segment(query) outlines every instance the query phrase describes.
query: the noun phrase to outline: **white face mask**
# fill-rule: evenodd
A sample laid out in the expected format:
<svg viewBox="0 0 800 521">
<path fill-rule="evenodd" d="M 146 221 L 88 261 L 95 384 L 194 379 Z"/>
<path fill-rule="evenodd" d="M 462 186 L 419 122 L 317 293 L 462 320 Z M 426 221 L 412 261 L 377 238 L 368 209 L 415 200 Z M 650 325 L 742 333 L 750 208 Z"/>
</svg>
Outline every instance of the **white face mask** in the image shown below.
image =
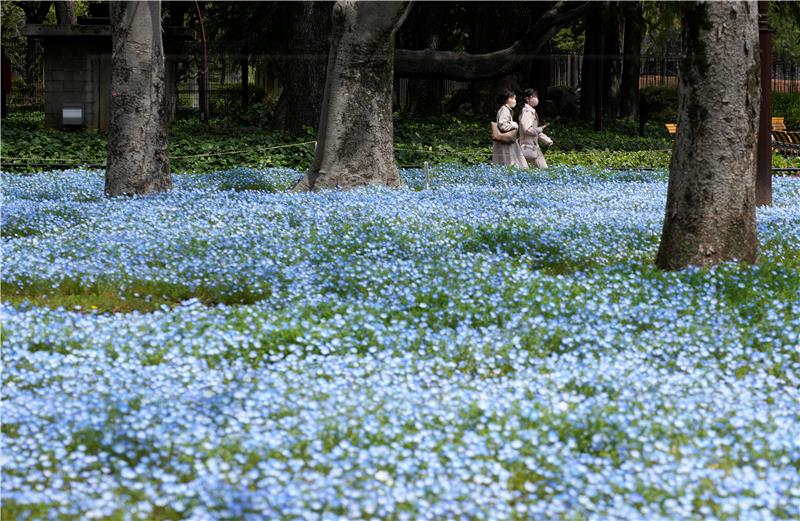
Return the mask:
<svg viewBox="0 0 800 521">
<path fill-rule="evenodd" d="M 537 106 L 539 101 L 537 97 L 532 97 L 530 100 L 530 105 L 531 107 L 535 107 Z"/>
</svg>

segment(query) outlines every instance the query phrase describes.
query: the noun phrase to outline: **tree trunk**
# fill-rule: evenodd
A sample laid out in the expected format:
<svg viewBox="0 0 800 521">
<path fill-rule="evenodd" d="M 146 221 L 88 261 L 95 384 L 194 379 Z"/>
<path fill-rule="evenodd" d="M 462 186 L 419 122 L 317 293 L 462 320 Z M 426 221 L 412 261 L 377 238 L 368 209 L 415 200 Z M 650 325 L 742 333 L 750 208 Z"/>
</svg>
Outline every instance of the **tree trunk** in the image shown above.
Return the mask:
<svg viewBox="0 0 800 521">
<path fill-rule="evenodd" d="M 755 214 L 756 140 L 760 101 L 758 29 L 756 2 L 711 2 L 683 4 L 682 33 L 684 56 L 681 63 L 678 126 L 675 148 L 671 162 L 665 219 L 656 263 L 661 269 L 674 270 L 691 265 L 706 266 L 736 259 L 753 263 L 757 257 Z"/>
<path fill-rule="evenodd" d="M 481 55 L 491 49 L 504 48 L 512 42 L 511 25 L 505 22 L 511 18 L 513 6 L 507 2 L 496 2 L 483 4 L 476 3 L 472 11 L 469 49 L 472 55 Z M 488 115 L 496 113 L 497 107 L 496 97 L 498 92 L 507 89 L 515 90 L 514 79 L 511 75 L 512 70 L 503 75 L 497 75 L 491 78 L 470 82 L 469 87 L 472 113 Z"/>
<path fill-rule="evenodd" d="M 112 40 L 111 116 L 108 140 L 108 165 L 105 183 L 106 196 L 142 194 L 166 191 L 172 189 L 172 180 L 168 163 L 164 97 L 165 91 L 164 72 L 164 56 L 161 35 L 160 2 L 155 1 L 141 2 L 112 1 L 110 5 Z"/>
<path fill-rule="evenodd" d="M 640 60 L 644 23 L 641 1 L 624 3 L 625 22 L 624 29 L 623 62 L 621 86 L 620 118 L 633 119 L 638 118 L 639 94 L 639 84 L 641 64 Z"/>
<path fill-rule="evenodd" d="M 393 139 L 392 102 L 394 35 L 408 12 L 409 2 L 360 2 L 338 1 L 333 10 L 333 32 L 316 154 L 310 169 L 294 190 L 301 191 L 329 188 L 350 188 L 368 185 L 400 186 L 402 182 L 394 158 Z"/>
<path fill-rule="evenodd" d="M 292 13 L 290 20 L 295 41 L 292 47 L 291 62 L 286 68 L 286 75 L 283 80 L 283 90 L 276 106 L 276 116 L 272 124 L 274 130 L 285 130 L 296 135 L 304 134 L 304 127 L 309 126 L 316 129 L 319 123 L 325 87 L 326 71 L 330 42 L 332 2 L 322 1 L 291 3 Z"/>
<path fill-rule="evenodd" d="M 75 24 L 77 21 L 76 11 L 74 2 L 70 0 L 56 0 L 54 3 L 57 22 L 59 24 L 64 24 L 68 25 Z"/>
<path fill-rule="evenodd" d="M 586 16 L 585 23 L 585 34 L 583 58 L 581 72 L 580 115 L 581 119 L 590 120 L 594 118 L 595 93 L 597 81 L 596 77 L 600 52 L 601 28 L 600 12 L 601 6 L 593 4 Z"/>
<path fill-rule="evenodd" d="M 31 38 L 26 38 L 26 47 L 24 73 L 26 88 L 33 92 L 41 79 L 43 72 L 41 64 L 41 55 L 36 48 L 42 44 Z M 21 2 L 19 6 L 23 9 L 26 24 L 42 24 L 48 13 L 53 1 L 29 1 Z"/>
<path fill-rule="evenodd" d="M 605 22 L 603 60 L 603 106 L 609 119 L 617 119 L 620 101 L 621 63 L 619 58 L 620 52 L 620 43 L 622 27 L 617 17 L 621 8 L 618 2 L 611 2 L 605 5 L 604 18 Z"/>
<path fill-rule="evenodd" d="M 436 1 L 432 2 L 419 2 L 415 4 L 416 11 L 409 15 L 409 20 L 403 25 L 412 27 L 411 35 L 414 49 L 421 49 L 442 50 L 445 42 L 445 18 L 447 7 L 443 2 Z M 434 79 L 412 78 L 408 84 L 408 111 L 421 116 L 438 116 L 442 114 L 442 103 L 444 95 L 444 83 L 442 79 Z"/>
</svg>

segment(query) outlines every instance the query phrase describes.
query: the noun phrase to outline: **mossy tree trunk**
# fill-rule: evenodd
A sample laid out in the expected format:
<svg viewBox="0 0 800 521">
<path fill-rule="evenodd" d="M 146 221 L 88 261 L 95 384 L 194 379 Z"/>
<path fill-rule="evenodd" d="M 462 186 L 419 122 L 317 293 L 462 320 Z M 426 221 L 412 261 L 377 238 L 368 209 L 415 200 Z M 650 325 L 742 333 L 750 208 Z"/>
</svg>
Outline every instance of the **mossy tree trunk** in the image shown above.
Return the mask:
<svg viewBox="0 0 800 521">
<path fill-rule="evenodd" d="M 144 194 L 166 191 L 172 188 L 167 151 L 164 56 L 161 33 L 160 1 L 141 1 L 137 2 L 111 1 L 110 6 L 112 45 L 111 114 L 108 141 L 108 165 L 105 182 L 106 196 Z"/>
<path fill-rule="evenodd" d="M 682 5 L 682 33 L 684 52 L 680 73 L 678 129 L 670 170 L 665 219 L 656 263 L 660 268 L 668 270 L 680 269 L 690 265 L 707 266 L 731 260 L 755 262 L 757 257 L 755 212 L 756 143 L 760 101 L 757 5 L 755 1 L 740 2 L 693 2 Z"/>
<path fill-rule="evenodd" d="M 333 34 L 328 64 L 326 84 L 319 127 L 317 148 L 313 164 L 305 176 L 295 187 L 296 191 L 318 190 L 325 188 L 351 188 L 369 185 L 378 185 L 396 187 L 401 185 L 398 169 L 394 161 L 392 107 L 394 35 L 408 11 L 409 2 L 366 2 L 338 1 L 333 9 Z"/>
</svg>

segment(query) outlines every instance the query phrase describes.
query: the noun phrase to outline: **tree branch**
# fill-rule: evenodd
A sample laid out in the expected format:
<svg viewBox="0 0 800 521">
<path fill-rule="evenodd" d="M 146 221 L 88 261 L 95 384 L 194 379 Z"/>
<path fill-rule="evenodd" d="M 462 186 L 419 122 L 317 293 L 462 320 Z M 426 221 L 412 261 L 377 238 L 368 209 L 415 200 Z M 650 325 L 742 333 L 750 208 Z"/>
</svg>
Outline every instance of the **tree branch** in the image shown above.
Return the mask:
<svg viewBox="0 0 800 521">
<path fill-rule="evenodd" d="M 591 2 L 571 2 L 561 1 L 539 18 L 522 38 L 506 49 L 484 54 L 466 54 L 428 49 L 416 51 L 401 49 L 396 49 L 394 71 L 396 76 L 407 77 L 450 79 L 463 81 L 486 80 L 506 75 L 521 67 L 534 56 L 545 43 L 550 40 L 558 29 L 584 14 Z"/>
</svg>

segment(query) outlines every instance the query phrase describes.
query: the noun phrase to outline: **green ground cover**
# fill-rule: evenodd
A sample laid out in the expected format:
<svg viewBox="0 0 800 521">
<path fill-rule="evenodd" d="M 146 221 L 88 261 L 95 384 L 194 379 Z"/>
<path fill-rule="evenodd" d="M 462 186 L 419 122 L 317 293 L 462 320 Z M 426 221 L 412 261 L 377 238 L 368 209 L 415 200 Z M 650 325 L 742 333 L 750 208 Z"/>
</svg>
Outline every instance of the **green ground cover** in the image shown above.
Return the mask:
<svg viewBox="0 0 800 521">
<path fill-rule="evenodd" d="M 213 120 L 208 125 L 195 120 L 181 120 L 169 126 L 171 168 L 176 172 L 207 172 L 244 166 L 284 167 L 306 169 L 312 160 L 315 135 L 311 130 L 301 137 L 252 126 L 245 126 L 233 119 Z M 545 153 L 550 165 L 577 165 L 613 168 L 666 168 L 669 164 L 672 142 L 661 124 L 651 123 L 646 126 L 645 136 L 639 137 L 637 122 L 609 122 L 604 131 L 598 133 L 587 123 L 557 120 L 548 130 L 556 144 Z M 425 161 L 434 164 L 455 163 L 469 166 L 491 161 L 491 144 L 488 138 L 488 123 L 485 118 L 448 116 L 423 120 L 397 115 L 395 125 L 396 160 L 400 166 L 420 165 Z M 5 163 L 62 163 L 72 165 L 103 165 L 106 160 L 106 138 L 101 132 L 66 132 L 41 128 L 24 122 L 3 122 L 0 155 Z M 773 153 L 773 167 L 800 167 L 800 158 L 788 158 Z M 43 170 L 41 166 L 25 169 L 30 172 Z"/>
</svg>

